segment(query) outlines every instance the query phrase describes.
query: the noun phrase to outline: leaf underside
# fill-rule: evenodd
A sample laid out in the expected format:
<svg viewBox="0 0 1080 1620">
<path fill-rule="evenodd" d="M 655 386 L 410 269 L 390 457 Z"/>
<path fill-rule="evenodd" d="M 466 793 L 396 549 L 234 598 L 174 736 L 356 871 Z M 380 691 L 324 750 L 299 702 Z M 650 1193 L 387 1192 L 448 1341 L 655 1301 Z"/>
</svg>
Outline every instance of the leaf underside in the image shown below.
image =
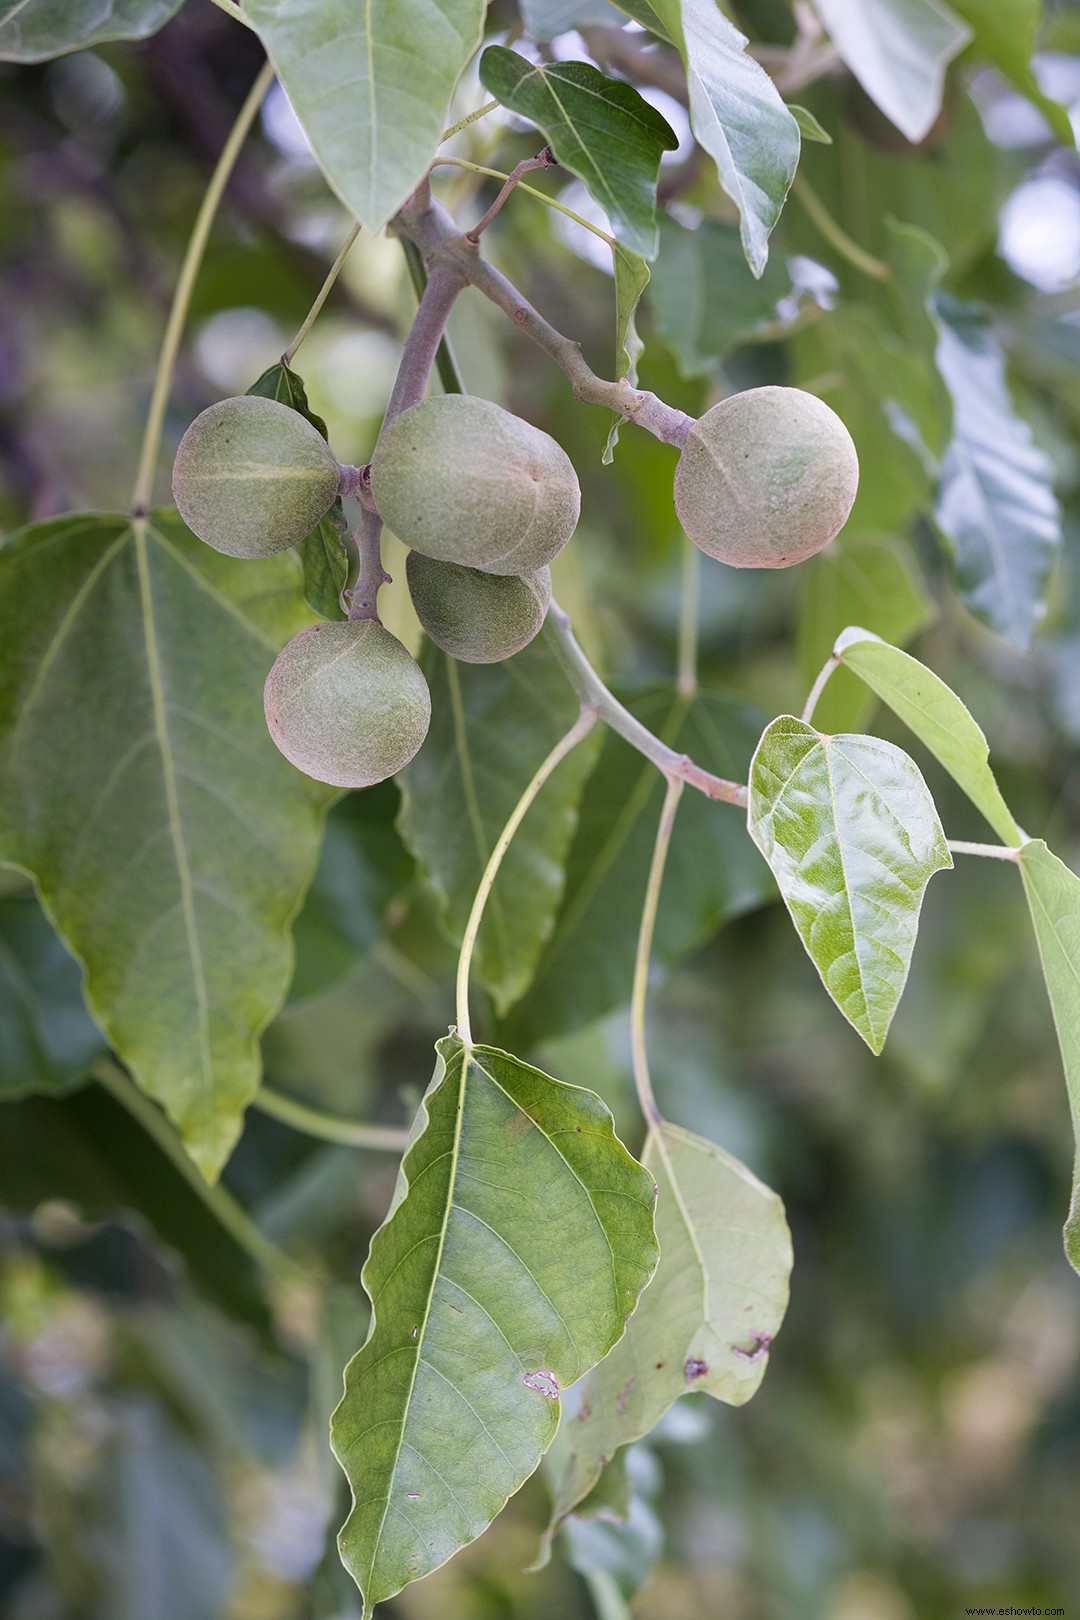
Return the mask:
<svg viewBox="0 0 1080 1620">
<path fill-rule="evenodd" d="M 144 38 L 158 30 L 178 11 L 184 0 L 0 0 L 0 60 L 32 63 L 115 40 Z"/>
</svg>

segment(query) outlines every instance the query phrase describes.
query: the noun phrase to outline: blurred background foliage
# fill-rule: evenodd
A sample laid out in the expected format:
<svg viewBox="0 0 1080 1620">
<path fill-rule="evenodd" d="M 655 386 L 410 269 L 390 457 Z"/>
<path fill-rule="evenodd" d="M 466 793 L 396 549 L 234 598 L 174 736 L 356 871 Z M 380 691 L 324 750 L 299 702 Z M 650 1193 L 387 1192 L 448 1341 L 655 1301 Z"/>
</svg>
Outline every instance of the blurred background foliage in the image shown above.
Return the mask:
<svg viewBox="0 0 1080 1620">
<path fill-rule="evenodd" d="M 797 1254 L 791 1308 L 760 1395 L 743 1411 L 687 1398 L 629 1459 L 637 1494 L 629 1526 L 578 1522 L 545 1573 L 525 1576 L 547 1509 L 540 1475 L 477 1545 L 385 1607 L 388 1616 L 473 1620 L 626 1614 L 658 1620 L 949 1620 L 974 1603 L 1064 1605 L 1080 1591 L 1080 1292 L 1060 1249 L 1072 1149 L 1059 1059 L 1018 882 L 995 863 L 964 862 L 931 885 L 909 986 L 882 1059 L 874 1060 L 827 1000 L 732 811 L 688 804 L 661 916 L 649 1039 L 664 1112 L 738 1153 L 785 1198 Z M 0 872 L 0 1305 L 0 1612 L 14 1620 L 351 1620 L 359 1603 L 332 1549 L 344 1488 L 324 1438 L 344 1362 L 366 1331 L 358 1270 L 394 1185 L 388 1157 L 315 1142 L 254 1111 L 224 1181 L 304 1275 L 271 1287 L 136 1122 L 85 1075 L 102 1042 L 82 1009 L 78 978 L 20 874 Z M 886 383 L 925 425 L 935 386 L 911 298 L 850 264 L 795 195 L 784 212 L 765 281 L 753 284 L 737 252 L 730 206 L 689 152 L 684 114 L 650 91 L 683 140 L 661 176 L 667 242 L 641 314 L 644 383 L 694 415 L 727 391 L 778 380 L 813 386 L 846 417 L 863 459 L 860 505 L 831 552 L 789 576 L 701 567 L 701 685 L 722 695 L 725 746 L 745 765 L 761 716 L 798 707 L 838 628 L 853 621 L 904 641 L 962 694 L 988 734 L 1002 787 L 1024 828 L 1080 860 L 1080 168 L 1032 104 L 970 50 L 950 70 L 943 114 L 925 141 L 911 147 L 841 69 L 800 92 L 834 144 L 804 146 L 802 172 L 838 227 L 870 254 L 895 263 L 897 221 L 924 229 L 946 249 L 945 293 L 988 307 L 1017 407 L 1052 462 L 1066 530 L 1034 648 L 1021 652 L 966 611 L 928 513 L 933 469 L 883 401 Z M 0 73 L 0 527 L 121 500 L 130 480 L 167 303 L 207 173 L 260 62 L 258 43 L 201 0 L 154 38 Z M 390 784 L 334 807 L 322 869 L 298 923 L 295 987 L 264 1041 L 267 1079 L 297 1098 L 349 1117 L 406 1123 L 452 1013 L 453 950 L 395 825 L 399 790 Z M 670 498 L 674 452 L 626 428 L 612 469 L 601 465 L 605 414 L 572 403 L 562 377 L 477 298 L 463 298 L 451 328 L 466 383 L 554 432 L 576 462 L 585 495 L 580 537 L 558 561 L 556 585 L 600 668 L 655 714 L 674 672 L 683 548 Z M 171 409 L 162 478 L 184 425 L 210 400 L 248 388 L 297 328 L 348 227 L 276 88 L 236 172 L 201 279 Z M 614 865 L 605 905 L 561 921 L 536 983 L 500 1028 L 489 1008 L 485 1033 L 605 1096 L 632 1147 L 637 1139 L 626 1028 L 630 940 L 648 851 L 631 836 Z M 360 237 L 299 366 L 342 460 L 368 458 L 414 300 L 396 243 Z M 608 375 L 614 314 L 607 254 L 580 229 L 519 194 L 491 230 L 491 254 Z M 565 905 L 601 872 L 611 819 L 639 781 L 639 762 L 610 737 L 586 792 Z M 1036 59 L 1044 90 L 1080 115 L 1080 11 L 1050 6 Z M 455 151 L 506 168 L 535 147 L 535 135 L 499 114 L 458 138 Z M 731 8 L 752 38 L 784 41 L 792 20 L 780 0 L 743 0 Z M 977 817 L 917 748 L 951 836 L 981 838 Z M 827 719 L 910 741 L 838 680 Z M 489 182 L 446 170 L 438 189 L 464 223 L 490 201 Z M 417 645 L 399 583 L 386 619 Z M 543 182 L 588 214 L 583 188 L 555 174 Z M 702 850 L 719 874 L 714 893 L 698 894 Z M 568 34 L 552 49 L 579 58 L 584 43 Z M 473 79 L 460 89 L 462 112 L 481 100 Z M 513 7 L 497 4 L 491 27 L 512 27 Z"/>
</svg>

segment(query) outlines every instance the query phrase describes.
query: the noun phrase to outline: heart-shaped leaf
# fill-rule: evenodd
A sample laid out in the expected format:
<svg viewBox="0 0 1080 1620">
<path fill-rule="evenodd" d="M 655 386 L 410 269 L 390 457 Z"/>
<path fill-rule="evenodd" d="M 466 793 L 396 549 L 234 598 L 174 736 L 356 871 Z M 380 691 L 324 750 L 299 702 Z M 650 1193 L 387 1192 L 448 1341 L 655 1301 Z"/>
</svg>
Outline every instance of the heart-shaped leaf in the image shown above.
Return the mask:
<svg viewBox="0 0 1080 1620">
<path fill-rule="evenodd" d="M 800 147 L 799 127 L 765 70 L 745 51 L 747 41 L 713 0 L 654 0 L 654 9 L 683 56 L 688 82 L 691 123 L 698 141 L 714 159 L 722 185 L 739 210 L 744 251 L 753 274 L 761 275 L 768 258 L 768 238 L 780 215 L 798 163 Z"/>
<path fill-rule="evenodd" d="M 765 730 L 750 768 L 749 832 L 771 867 L 798 932 L 833 1001 L 875 1053 L 880 1052 L 906 980 L 926 884 L 935 871 L 953 865 L 936 809 L 918 767 L 902 750 L 878 738 L 856 735 L 826 736 L 794 717 L 781 716 Z"/>
<path fill-rule="evenodd" d="M 910 142 L 924 139 L 940 113 L 946 68 L 972 37 L 972 30 L 947 7 L 934 0 L 812 0 L 817 11 L 841 57 L 873 101 Z"/>
<path fill-rule="evenodd" d="M 834 654 L 894 711 L 942 764 L 1006 844 L 1019 844 L 1022 838 L 989 766 L 989 748 L 984 734 L 959 697 L 939 677 L 913 657 L 868 632 L 851 627 L 838 636 Z"/>
<path fill-rule="evenodd" d="M 1071 1205 L 1064 1229 L 1066 1254 L 1074 1268 L 1080 1273 L 1080 878 L 1061 862 L 1040 839 L 1026 843 L 1019 855 L 1020 870 L 1032 918 L 1064 1066 L 1076 1146 Z"/>
<path fill-rule="evenodd" d="M 160 29 L 179 9 L 184 0 L 0 0 L 0 60 L 31 63 L 116 40 L 145 38 Z"/>
<path fill-rule="evenodd" d="M 629 249 L 648 259 L 657 253 L 656 189 L 662 152 L 676 148 L 678 140 L 665 119 L 628 83 L 610 78 L 591 65 L 580 62 L 533 63 L 503 46 L 491 46 L 483 53 L 479 69 L 482 83 L 503 105 L 534 123 L 543 133 L 560 164 L 578 176 L 610 220 L 615 235 Z"/>
<path fill-rule="evenodd" d="M 621 1147 L 605 1105 L 594 1094 L 561 1083 L 491 1047 L 467 1047 L 455 1036 L 438 1043 L 439 1060 L 404 1158 L 391 1212 L 373 1241 L 363 1278 L 374 1312 L 369 1339 L 347 1367 L 345 1395 L 332 1423 L 332 1443 L 353 1488 L 354 1505 L 338 1539 L 341 1554 L 370 1608 L 437 1567 L 481 1533 L 538 1464 L 558 1429 L 560 1392 L 584 1375 L 619 1339 L 656 1262 L 653 1178 Z"/>
<path fill-rule="evenodd" d="M 326 177 L 347 208 L 372 232 L 381 228 L 417 186 L 437 148 L 458 78 L 481 41 L 487 0 L 351 0 L 246 0 L 245 7 L 280 77 Z"/>
<path fill-rule="evenodd" d="M 259 1083 L 258 1037 L 285 993 L 292 967 L 289 925 L 315 867 L 328 791 L 289 767 L 268 738 L 262 712 L 262 682 L 277 650 L 310 620 L 302 605 L 296 559 L 286 554 L 255 563 L 226 558 L 193 538 L 173 511 L 140 520 L 109 514 L 73 514 L 23 530 L 0 549 L 0 856 L 33 872 L 49 914 L 86 971 L 86 997 L 97 1021 L 140 1083 L 170 1114 L 204 1173 L 215 1176 L 239 1134 L 242 1111 Z"/>
<path fill-rule="evenodd" d="M 650 1432 L 672 1403 L 687 1392 L 703 1392 L 735 1406 L 745 1403 L 758 1388 L 767 1366 L 768 1350 L 786 1311 L 792 1259 L 791 1241 L 780 1199 L 734 1158 L 701 1137 L 665 1122 L 651 1130 L 641 1159 L 658 1183 L 656 1222 L 662 1259 L 623 1338 L 584 1382 L 579 1410 L 570 1428 L 571 1456 L 553 1508 L 553 1528 L 589 1495 L 618 1449 Z"/>
</svg>

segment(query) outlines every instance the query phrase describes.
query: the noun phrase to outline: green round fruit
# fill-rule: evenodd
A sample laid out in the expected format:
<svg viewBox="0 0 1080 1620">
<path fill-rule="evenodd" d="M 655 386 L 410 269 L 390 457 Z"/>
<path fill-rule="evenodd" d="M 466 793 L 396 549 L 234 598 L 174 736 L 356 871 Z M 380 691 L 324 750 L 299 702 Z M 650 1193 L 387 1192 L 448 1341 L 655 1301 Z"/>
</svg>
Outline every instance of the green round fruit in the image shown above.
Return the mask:
<svg viewBox="0 0 1080 1620">
<path fill-rule="evenodd" d="M 489 401 L 472 395 L 441 395 L 416 404 L 384 428 L 371 463 L 373 494 L 384 522 L 400 539 L 425 556 L 498 574 L 524 574 L 548 564 L 573 534 L 580 510 L 580 490 L 572 463 L 552 437 Z"/>
<path fill-rule="evenodd" d="M 215 549 L 230 556 L 249 558 L 266 556 L 290 548 L 311 532 L 331 507 L 338 493 L 340 469 L 326 441 L 304 417 L 285 405 L 256 395 L 224 399 L 201 413 L 191 424 L 181 440 L 174 463 L 173 492 L 178 508 L 191 531 Z"/>
<path fill-rule="evenodd" d="M 674 498 L 680 521 L 691 540 L 705 553 L 736 568 L 780 568 L 799 563 L 823 548 L 842 528 L 854 503 L 859 473 L 856 449 L 842 420 L 817 397 L 794 388 L 767 386 L 734 395 L 712 408 L 691 427 L 675 476 Z"/>
<path fill-rule="evenodd" d="M 295 766 L 317 780 L 341 787 L 364 788 L 394 775 L 415 755 L 426 737 L 431 715 L 430 694 L 424 676 L 402 643 L 374 619 L 317 624 L 300 632 L 282 650 L 269 672 L 264 689 L 264 708 L 269 731 L 277 747 Z"/>
<path fill-rule="evenodd" d="M 479 664 L 495 663 L 516 654 L 536 636 L 542 626 L 552 595 L 551 575 L 547 567 L 522 576 L 486 573 L 463 565 L 438 561 L 411 550 L 406 566 L 409 589 L 420 623 L 434 644 L 460 661 Z"/>
</svg>

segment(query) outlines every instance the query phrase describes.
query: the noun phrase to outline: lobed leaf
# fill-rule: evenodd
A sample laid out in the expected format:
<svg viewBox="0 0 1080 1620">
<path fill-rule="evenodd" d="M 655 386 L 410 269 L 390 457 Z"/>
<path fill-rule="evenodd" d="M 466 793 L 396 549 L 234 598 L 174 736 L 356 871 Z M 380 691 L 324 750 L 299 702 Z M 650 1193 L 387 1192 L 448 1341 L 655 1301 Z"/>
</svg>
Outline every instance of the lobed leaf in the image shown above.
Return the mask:
<svg viewBox="0 0 1080 1620">
<path fill-rule="evenodd" d="M 145 38 L 160 29 L 178 11 L 184 0 L 0 0 L 0 61 L 31 63 L 116 40 Z"/>
<path fill-rule="evenodd" d="M 748 829 L 772 870 L 804 946 L 838 1008 L 875 1053 L 880 1053 L 906 980 L 925 886 L 934 872 L 953 864 L 933 801 L 916 764 L 897 747 L 880 739 L 852 734 L 826 736 L 791 716 L 781 716 L 765 729 L 750 769 Z"/>
<path fill-rule="evenodd" d="M 567 1086 L 491 1047 L 469 1047 L 455 1036 L 439 1042 L 436 1070 L 417 1119 L 389 1216 L 374 1239 L 362 1279 L 374 1306 L 370 1337 L 347 1367 L 345 1394 L 332 1422 L 332 1444 L 353 1489 L 353 1507 L 338 1539 L 341 1554 L 370 1608 L 437 1567 L 481 1533 L 536 1467 L 558 1429 L 560 1394 L 599 1361 L 619 1338 L 656 1264 L 653 1179 L 618 1142 L 607 1107 L 590 1092 Z"/>
<path fill-rule="evenodd" d="M 745 1403 L 759 1387 L 767 1365 L 769 1347 L 780 1327 L 786 1309 L 792 1260 L 791 1240 L 780 1199 L 737 1160 L 699 1136 L 665 1122 L 651 1129 L 641 1160 L 658 1182 L 656 1221 L 662 1259 L 623 1338 L 584 1382 L 580 1407 L 570 1429 L 571 1456 L 554 1503 L 552 1529 L 589 1496 L 619 1449 L 650 1432 L 674 1401 L 688 1392 L 703 1392 L 735 1406 Z"/>
<path fill-rule="evenodd" d="M 1032 918 L 1064 1066 L 1076 1147 L 1071 1202 L 1064 1230 L 1066 1254 L 1074 1269 L 1080 1272 L 1080 879 L 1053 854 L 1042 840 L 1026 842 L 1018 855 L 1021 875 Z"/>
<path fill-rule="evenodd" d="M 921 141 L 929 132 L 941 110 L 946 68 L 972 38 L 972 29 L 948 7 L 933 0 L 814 0 L 814 5 L 842 59 L 877 106 L 911 142 Z"/>
<path fill-rule="evenodd" d="M 983 732 L 959 697 L 935 674 L 910 655 L 863 630 L 849 627 L 837 638 L 834 654 L 894 711 L 935 756 L 980 811 L 1006 844 L 1019 844 L 1022 837 L 1001 794 L 989 764 L 989 748 Z"/>
<path fill-rule="evenodd" d="M 193 538 L 173 511 L 138 520 L 111 514 L 74 514 L 23 529 L 0 552 L 0 856 L 30 871 L 62 939 L 84 965 L 87 1002 L 115 1050 L 175 1122 L 205 1175 L 215 1177 L 239 1133 L 242 1111 L 259 1083 L 258 1037 L 282 1000 L 292 970 L 289 924 L 314 870 L 328 791 L 292 769 L 275 750 L 262 721 L 262 684 L 277 650 L 306 623 L 295 560 L 286 555 L 252 563 L 224 557 Z"/>
<path fill-rule="evenodd" d="M 747 40 L 712 0 L 654 0 L 653 9 L 682 54 L 687 76 L 691 122 L 696 138 L 715 161 L 721 184 L 738 208 L 745 256 L 755 276 L 761 275 L 768 260 L 768 237 L 779 218 L 799 160 L 800 128 L 765 71 L 745 50 Z"/>
<path fill-rule="evenodd" d="M 1035 445 L 1030 428 L 1014 408 L 1007 385 L 1005 359 L 989 322 L 973 308 L 939 298 L 936 304 L 939 332 L 937 364 L 951 395 L 954 408 L 953 436 L 943 463 L 935 516 L 953 549 L 955 574 L 968 607 L 979 619 L 1020 646 L 1027 647 L 1043 612 L 1043 599 L 1051 563 L 1061 543 L 1060 511 L 1053 491 L 1050 459 Z"/>
<path fill-rule="evenodd" d="M 378 231 L 415 190 L 437 148 L 458 79 L 482 39 L 486 0 L 369 0 L 361 7 L 352 0 L 247 0 L 245 7 L 284 86 L 329 183 L 347 207 L 369 230 Z"/>
</svg>

